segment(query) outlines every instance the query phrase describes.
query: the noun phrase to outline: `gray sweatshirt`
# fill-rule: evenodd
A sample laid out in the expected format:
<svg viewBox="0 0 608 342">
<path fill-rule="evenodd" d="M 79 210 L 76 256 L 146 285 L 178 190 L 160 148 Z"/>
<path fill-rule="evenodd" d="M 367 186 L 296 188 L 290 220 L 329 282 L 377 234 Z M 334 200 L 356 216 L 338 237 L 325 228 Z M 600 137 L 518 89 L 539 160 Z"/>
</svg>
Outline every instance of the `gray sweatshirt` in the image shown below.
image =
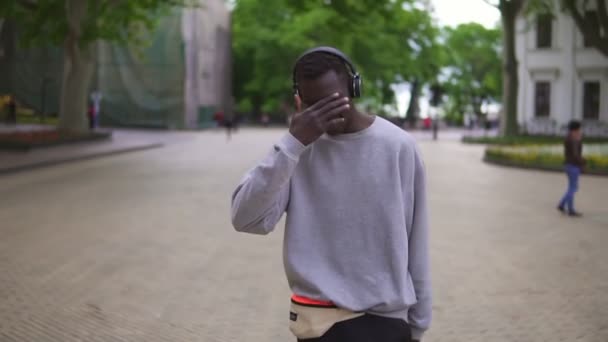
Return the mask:
<svg viewBox="0 0 608 342">
<path fill-rule="evenodd" d="M 372 125 L 363 131 L 335 136 L 325 135 L 309 146 L 305 146 L 288 133 L 276 144 L 270 154 L 246 175 L 234 193 L 232 199 L 232 223 L 237 231 L 259 234 L 269 234 L 286 211 L 287 213 L 283 251 L 284 266 L 290 287 L 295 294 L 317 300 L 331 301 L 341 308 L 384 316 L 404 319 L 412 326 L 414 339 L 419 339 L 431 322 L 431 289 L 429 276 L 427 212 L 424 165 L 413 138 L 401 129 L 377 116 Z"/>
</svg>

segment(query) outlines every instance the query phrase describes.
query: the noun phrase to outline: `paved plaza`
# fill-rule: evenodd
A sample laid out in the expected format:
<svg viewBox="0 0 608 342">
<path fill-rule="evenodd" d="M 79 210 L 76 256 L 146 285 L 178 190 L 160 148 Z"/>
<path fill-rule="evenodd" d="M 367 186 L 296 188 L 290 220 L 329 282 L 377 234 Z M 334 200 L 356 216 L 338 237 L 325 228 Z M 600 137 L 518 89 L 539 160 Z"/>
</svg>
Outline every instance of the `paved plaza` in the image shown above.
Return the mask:
<svg viewBox="0 0 608 342">
<path fill-rule="evenodd" d="M 281 258 L 282 222 L 269 237 L 235 233 L 229 222 L 230 195 L 243 173 L 265 154 L 282 134 L 281 130 L 244 129 L 229 142 L 220 131 L 174 133 L 178 138 L 160 148 L 0 176 L 0 342 L 142 341 L 261 342 L 295 341 L 287 328 L 290 293 L 284 277 Z M 497 167 L 481 163 L 483 147 L 462 145 L 454 139 L 436 142 L 421 136 L 420 143 L 427 165 L 432 225 L 431 248 L 434 301 L 434 323 L 424 342 L 565 341 L 608 342 L 608 178 L 583 176 L 577 206 L 586 215 L 579 220 L 561 216 L 554 207 L 565 186 L 565 175 Z"/>
</svg>

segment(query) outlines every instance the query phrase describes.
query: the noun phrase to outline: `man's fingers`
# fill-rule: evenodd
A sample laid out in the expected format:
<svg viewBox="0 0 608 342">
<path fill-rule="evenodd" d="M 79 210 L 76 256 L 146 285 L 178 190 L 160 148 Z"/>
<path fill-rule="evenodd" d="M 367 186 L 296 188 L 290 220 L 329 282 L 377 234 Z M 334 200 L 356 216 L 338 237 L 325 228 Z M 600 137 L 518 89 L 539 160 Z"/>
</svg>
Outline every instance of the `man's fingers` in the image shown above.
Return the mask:
<svg viewBox="0 0 608 342">
<path fill-rule="evenodd" d="M 319 118 L 322 122 L 326 122 L 330 121 L 334 119 L 340 118 L 342 113 L 350 109 L 350 105 L 348 104 L 342 104 L 342 105 L 335 107 L 330 110 L 326 112 L 321 114 Z"/>
<path fill-rule="evenodd" d="M 336 108 L 349 104 L 350 99 L 346 97 L 342 97 L 333 101 L 331 101 L 326 104 L 317 110 L 319 116 L 323 117 L 327 113 L 328 113 Z"/>
<path fill-rule="evenodd" d="M 327 122 L 327 123 L 325 126 L 325 131 L 334 126 L 338 126 L 344 123 L 345 121 L 345 119 L 341 117 L 339 118 L 333 119 Z"/>
<path fill-rule="evenodd" d="M 339 93 L 335 93 L 322 99 L 316 102 L 316 103 L 309 107 L 310 110 L 315 110 L 319 109 L 328 103 L 338 98 L 339 97 Z"/>
</svg>

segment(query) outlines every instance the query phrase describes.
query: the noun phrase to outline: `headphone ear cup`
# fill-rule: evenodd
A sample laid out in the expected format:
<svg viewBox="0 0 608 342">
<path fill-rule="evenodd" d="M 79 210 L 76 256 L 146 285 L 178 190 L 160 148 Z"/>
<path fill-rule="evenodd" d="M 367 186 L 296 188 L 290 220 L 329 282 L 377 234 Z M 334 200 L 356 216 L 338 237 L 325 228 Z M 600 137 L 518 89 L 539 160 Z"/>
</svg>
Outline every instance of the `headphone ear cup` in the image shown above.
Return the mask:
<svg viewBox="0 0 608 342">
<path fill-rule="evenodd" d="M 358 73 L 353 76 L 351 94 L 353 98 L 356 98 L 361 97 L 361 92 L 362 82 L 361 77 Z"/>
<path fill-rule="evenodd" d="M 299 97 L 299 92 L 297 83 L 294 83 L 293 86 L 293 95 L 298 95 Z"/>
</svg>

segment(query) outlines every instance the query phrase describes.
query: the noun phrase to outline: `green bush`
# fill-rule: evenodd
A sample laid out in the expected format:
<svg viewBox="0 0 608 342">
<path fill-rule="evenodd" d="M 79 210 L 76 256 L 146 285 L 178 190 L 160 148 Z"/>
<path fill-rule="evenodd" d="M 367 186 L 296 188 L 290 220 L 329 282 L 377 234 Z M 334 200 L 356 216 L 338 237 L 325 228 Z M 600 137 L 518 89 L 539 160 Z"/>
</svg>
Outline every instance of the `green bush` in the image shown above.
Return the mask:
<svg viewBox="0 0 608 342">
<path fill-rule="evenodd" d="M 486 148 L 485 155 L 485 160 L 492 163 L 514 166 L 550 170 L 563 170 L 564 161 L 563 152 L 563 147 L 560 145 L 533 145 L 516 147 L 502 146 L 493 146 Z M 585 145 L 583 154 L 587 162 L 586 171 L 590 173 L 597 174 L 608 175 L 608 144 L 592 144 L 590 145 Z"/>
</svg>

